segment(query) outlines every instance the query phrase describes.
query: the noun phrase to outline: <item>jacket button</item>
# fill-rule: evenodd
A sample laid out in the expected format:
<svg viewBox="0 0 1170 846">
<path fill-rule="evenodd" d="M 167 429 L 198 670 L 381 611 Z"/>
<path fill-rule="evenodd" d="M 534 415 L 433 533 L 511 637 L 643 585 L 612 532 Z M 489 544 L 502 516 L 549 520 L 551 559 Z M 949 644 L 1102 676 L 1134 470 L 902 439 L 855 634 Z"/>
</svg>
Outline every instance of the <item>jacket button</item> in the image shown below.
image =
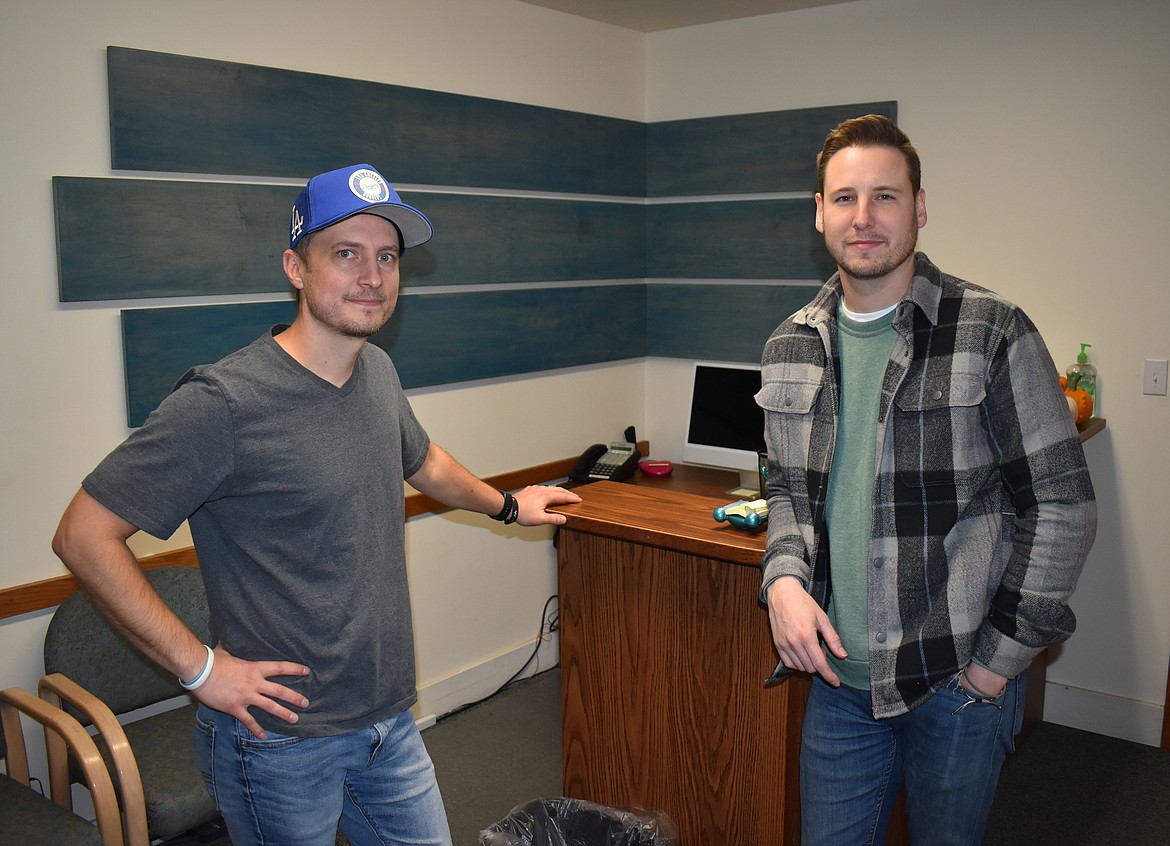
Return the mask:
<svg viewBox="0 0 1170 846">
<path fill-rule="evenodd" d="M 884 558 L 878 558 L 874 559 L 873 563 L 874 569 L 882 569 L 885 563 Z"/>
<path fill-rule="evenodd" d="M 943 394 L 941 390 L 935 390 L 932 395 L 932 399 L 937 400 L 935 401 L 942 399 Z"/>
<path fill-rule="evenodd" d="M 875 636 L 876 642 L 883 644 L 886 642 L 886 633 L 882 632 L 878 632 Z"/>
</svg>

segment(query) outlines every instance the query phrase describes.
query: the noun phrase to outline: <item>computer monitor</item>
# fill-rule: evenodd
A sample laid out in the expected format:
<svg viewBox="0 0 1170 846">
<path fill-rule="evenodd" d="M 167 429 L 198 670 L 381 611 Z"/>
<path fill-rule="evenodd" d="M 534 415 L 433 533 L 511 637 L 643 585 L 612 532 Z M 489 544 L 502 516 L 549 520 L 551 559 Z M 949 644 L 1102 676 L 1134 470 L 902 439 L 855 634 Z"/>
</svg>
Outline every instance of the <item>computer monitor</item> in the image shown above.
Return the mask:
<svg viewBox="0 0 1170 846">
<path fill-rule="evenodd" d="M 694 365 L 691 383 L 691 396 L 683 455 L 684 462 L 738 470 L 740 474 L 740 487 L 728 492 L 739 496 L 760 495 L 758 453 L 765 450 L 763 410 L 755 403 L 754 396 L 760 389 L 760 367 L 752 364 L 698 361 Z"/>
</svg>

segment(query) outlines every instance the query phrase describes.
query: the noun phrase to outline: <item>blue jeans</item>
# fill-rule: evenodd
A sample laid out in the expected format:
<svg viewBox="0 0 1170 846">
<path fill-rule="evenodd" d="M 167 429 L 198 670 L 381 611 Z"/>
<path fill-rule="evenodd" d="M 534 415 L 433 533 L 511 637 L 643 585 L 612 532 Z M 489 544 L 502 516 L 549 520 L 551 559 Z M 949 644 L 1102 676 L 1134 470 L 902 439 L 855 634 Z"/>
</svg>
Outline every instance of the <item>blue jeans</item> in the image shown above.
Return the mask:
<svg viewBox="0 0 1170 846">
<path fill-rule="evenodd" d="M 339 826 L 354 846 L 386 846 L 390 844 L 425 844 L 429 846 L 452 846 L 448 824 L 431 761 L 409 710 L 367 728 L 332 737 L 300 738 L 269 732 L 267 740 L 258 739 L 233 717 L 200 705 L 196 718 L 195 740 L 205 782 L 226 823 L 233 846 L 333 846 Z"/>
<path fill-rule="evenodd" d="M 994 700 L 982 700 L 964 690 L 956 676 L 939 689 L 928 701 L 906 714 L 879 720 L 872 716 L 870 692 L 843 686 L 835 690 L 818 677 L 814 678 L 803 725 L 800 764 L 802 846 L 856 846 L 883 843 L 898 793 L 904 782 L 911 844 L 978 846 L 981 842 L 1002 763 L 1022 723 L 1025 686 L 1022 677 L 1008 682 L 1006 690 Z"/>
</svg>

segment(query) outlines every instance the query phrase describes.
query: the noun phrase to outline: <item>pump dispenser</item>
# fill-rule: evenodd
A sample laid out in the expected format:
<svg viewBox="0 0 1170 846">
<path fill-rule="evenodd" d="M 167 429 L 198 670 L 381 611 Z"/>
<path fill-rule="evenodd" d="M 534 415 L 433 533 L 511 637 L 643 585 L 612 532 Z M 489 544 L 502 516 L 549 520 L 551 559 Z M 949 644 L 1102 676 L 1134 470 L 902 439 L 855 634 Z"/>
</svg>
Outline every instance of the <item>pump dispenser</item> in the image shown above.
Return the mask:
<svg viewBox="0 0 1170 846">
<path fill-rule="evenodd" d="M 1067 390 L 1071 391 L 1079 388 L 1085 391 L 1095 401 L 1095 392 L 1097 373 L 1097 368 L 1088 362 L 1086 350 L 1092 344 L 1080 343 L 1081 349 L 1074 364 L 1069 365 L 1066 370 Z"/>
</svg>

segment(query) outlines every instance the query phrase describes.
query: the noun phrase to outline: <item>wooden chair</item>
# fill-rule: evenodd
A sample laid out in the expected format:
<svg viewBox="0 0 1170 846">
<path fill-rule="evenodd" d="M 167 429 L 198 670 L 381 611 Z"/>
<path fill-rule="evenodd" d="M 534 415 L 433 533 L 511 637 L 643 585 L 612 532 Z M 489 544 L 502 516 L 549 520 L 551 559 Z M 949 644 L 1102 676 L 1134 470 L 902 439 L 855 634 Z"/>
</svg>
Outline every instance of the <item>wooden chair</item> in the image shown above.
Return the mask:
<svg viewBox="0 0 1170 846">
<path fill-rule="evenodd" d="M 0 715 L 4 732 L 0 733 L 0 757 L 5 760 L 8 776 L 0 775 L 0 814 L 5 842 L 20 843 L 29 846 L 123 846 L 123 833 L 116 794 L 105 764 L 94 742 L 78 721 L 61 710 L 20 688 L 0 690 Z M 22 713 L 43 727 L 47 743 L 54 742 L 69 750 L 78 764 L 92 796 L 97 826 L 72 813 L 71 802 L 62 801 L 70 793 L 70 780 L 50 777 L 51 801 L 30 787 L 30 776 L 21 720 Z"/>
<path fill-rule="evenodd" d="M 38 687 L 40 698 L 50 705 L 63 709 L 67 704 L 85 716 L 96 730 L 96 735 L 103 743 L 102 756 L 115 776 L 126 846 L 147 846 L 151 843 L 140 771 L 124 730 L 111 710 L 97 698 L 63 674 L 55 673 L 42 678 Z M 70 751 L 58 737 L 46 737 L 50 783 L 70 785 L 74 780 L 75 761 L 70 756 Z M 65 807 L 72 809 L 71 795 L 63 796 Z"/>
<path fill-rule="evenodd" d="M 219 814 L 204 785 L 192 741 L 195 704 L 188 704 L 143 718 L 120 722 L 116 716 L 168 701 L 185 693 L 175 678 L 130 646 L 107 622 L 82 590 L 62 602 L 50 622 L 45 639 L 45 675 L 40 684 L 41 697 L 77 716 L 83 724 L 93 724 L 119 788 L 128 846 L 146 846 L 153 840 L 171 838 L 217 819 Z M 146 578 L 163 599 L 205 643 L 209 638 L 208 609 L 200 572 L 195 568 L 179 566 L 146 571 Z M 70 766 L 65 749 L 56 743 L 49 745 L 50 773 L 78 779 L 78 774 Z"/>
</svg>

